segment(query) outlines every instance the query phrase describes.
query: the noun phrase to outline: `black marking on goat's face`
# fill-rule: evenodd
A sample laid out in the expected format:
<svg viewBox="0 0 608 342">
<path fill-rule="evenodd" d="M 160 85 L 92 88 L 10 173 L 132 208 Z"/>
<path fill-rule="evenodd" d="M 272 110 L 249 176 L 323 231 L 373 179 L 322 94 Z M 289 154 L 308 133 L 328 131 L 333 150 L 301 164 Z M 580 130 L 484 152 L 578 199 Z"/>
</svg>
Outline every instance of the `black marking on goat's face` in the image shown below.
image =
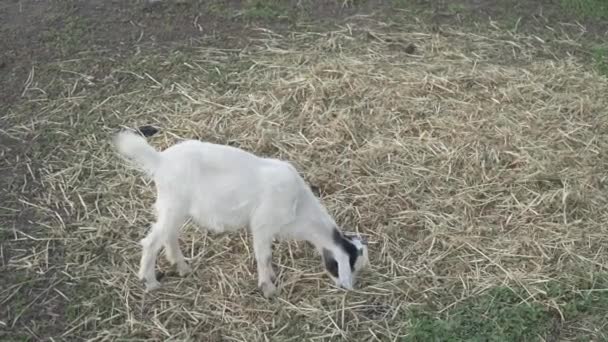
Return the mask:
<svg viewBox="0 0 608 342">
<path fill-rule="evenodd" d="M 140 126 L 138 129 L 139 133 L 145 137 L 150 137 L 157 133 L 160 130 L 150 125 L 143 125 L 145 126 Z"/>
<path fill-rule="evenodd" d="M 325 266 L 326 269 L 330 275 L 336 278 L 340 277 L 339 276 L 338 271 L 338 264 L 334 257 L 333 256 L 332 252 L 326 249 L 323 249 L 322 252 L 323 259 Z"/>
<path fill-rule="evenodd" d="M 357 258 L 363 253 L 354 245 L 352 241 L 352 237 L 345 236 L 336 229 L 334 228 L 333 234 L 333 238 L 334 242 L 338 245 L 348 254 L 349 258 L 349 263 L 352 271 L 356 270 L 354 268 Z"/>
<path fill-rule="evenodd" d="M 362 242 L 359 237 L 351 236 L 342 233 L 336 229 L 332 233 L 332 239 L 334 243 L 348 255 L 350 268 L 353 276 L 364 267 L 367 265 L 367 257 L 366 252 L 367 248 L 366 243 Z M 334 278 L 339 278 L 339 265 L 332 251 L 324 248 L 322 251 L 322 255 L 325 267 L 329 274 Z"/>
</svg>

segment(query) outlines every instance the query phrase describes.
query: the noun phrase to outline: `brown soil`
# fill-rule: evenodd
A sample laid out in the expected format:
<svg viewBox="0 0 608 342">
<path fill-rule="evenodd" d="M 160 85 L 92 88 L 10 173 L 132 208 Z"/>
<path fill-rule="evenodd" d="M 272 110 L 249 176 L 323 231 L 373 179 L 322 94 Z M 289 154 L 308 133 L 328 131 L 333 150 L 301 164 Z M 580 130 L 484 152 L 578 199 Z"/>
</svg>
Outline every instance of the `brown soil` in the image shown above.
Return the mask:
<svg viewBox="0 0 608 342">
<path fill-rule="evenodd" d="M 281 8 L 287 15 L 271 18 L 248 18 L 243 13 L 246 1 L 167 0 L 150 4 L 144 0 L 136 1 L 103 0 L 95 1 L 66 1 L 5 0 L 0 5 L 0 108 L 8 106 L 18 100 L 26 80 L 33 66 L 58 59 L 76 58 L 85 51 L 100 55 L 117 55 L 131 53 L 148 46 L 171 49 L 190 46 L 198 39 L 214 34 L 219 38 L 213 44 L 234 44 L 234 38 L 242 42 L 253 33 L 251 27 L 260 25 L 275 30 L 284 30 L 295 24 L 301 19 L 335 23 L 346 16 L 391 10 L 392 6 L 385 1 L 374 0 L 350 2 L 327 0 L 314 2 L 300 1 L 289 1 Z M 518 26 L 530 29 L 546 30 L 545 25 L 554 22 L 573 20 L 573 14 L 561 10 L 556 0 L 528 1 L 502 1 L 474 0 L 442 1 L 416 0 L 402 6 L 403 10 L 424 14 L 439 25 L 448 24 L 459 24 L 507 17 L 520 19 Z M 584 24 L 588 32 L 602 36 L 607 34 L 608 24 L 588 19 Z M 69 28 L 79 29 L 77 40 L 66 45 L 61 41 L 70 37 L 53 37 L 59 32 L 70 34 Z M 59 44 L 49 44 L 49 38 L 58 38 Z"/>
</svg>

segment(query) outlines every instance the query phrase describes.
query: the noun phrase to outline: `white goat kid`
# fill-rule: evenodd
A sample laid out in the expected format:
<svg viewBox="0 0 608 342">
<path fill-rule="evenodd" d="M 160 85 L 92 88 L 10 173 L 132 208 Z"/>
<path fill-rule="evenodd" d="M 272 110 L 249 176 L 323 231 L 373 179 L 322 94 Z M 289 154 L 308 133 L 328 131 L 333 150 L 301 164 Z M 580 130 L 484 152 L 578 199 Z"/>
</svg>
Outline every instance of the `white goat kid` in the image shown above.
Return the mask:
<svg viewBox="0 0 608 342">
<path fill-rule="evenodd" d="M 121 154 L 133 161 L 154 180 L 158 192 L 155 206 L 157 218 L 149 233 L 141 242 L 143 248 L 139 274 L 148 291 L 158 288 L 160 284 L 155 275 L 156 259 L 160 250 L 164 245 L 168 261 L 175 266 L 182 277 L 191 271 L 178 245 L 179 228 L 190 217 L 197 224 L 213 232 L 233 231 L 247 226 L 252 234 L 258 274 L 258 286 L 266 297 L 276 294 L 275 277 L 271 262 L 273 238 L 304 240 L 311 242 L 322 255 L 326 269 L 339 287 L 352 290 L 355 276 L 368 264 L 367 244 L 358 238 L 345 236 L 338 230 L 334 221 L 291 164 L 279 160 L 259 157 L 238 148 L 192 140 L 182 141 L 161 152 L 154 149 L 142 136 L 130 131 L 123 131 L 114 136 L 114 143 Z"/>
</svg>

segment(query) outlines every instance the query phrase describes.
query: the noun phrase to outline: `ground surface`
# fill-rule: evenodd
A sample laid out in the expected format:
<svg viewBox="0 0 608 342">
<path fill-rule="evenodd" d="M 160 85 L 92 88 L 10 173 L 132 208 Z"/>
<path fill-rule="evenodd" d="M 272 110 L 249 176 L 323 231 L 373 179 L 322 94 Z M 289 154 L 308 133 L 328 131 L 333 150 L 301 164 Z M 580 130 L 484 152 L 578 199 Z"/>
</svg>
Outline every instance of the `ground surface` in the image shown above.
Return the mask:
<svg viewBox="0 0 608 342">
<path fill-rule="evenodd" d="M 7 0 L 0 2 L 0 337 L 4 340 L 278 340 L 492 340 L 599 341 L 608 339 L 607 130 L 608 87 L 607 6 L 602 0 L 592 1 L 382 1 L 190 1 L 149 4 L 121 1 L 51 1 Z M 163 289 L 147 295 L 135 276 L 140 251 L 137 243 L 152 220 L 153 187 L 135 171 L 124 168 L 108 145 L 109 135 L 122 125 L 131 127 L 155 123 L 162 132 L 151 141 L 161 149 L 182 136 L 241 146 L 261 154 L 292 160 L 318 191 L 339 223 L 370 238 L 372 267 L 352 294 L 334 289 L 320 267 L 319 258 L 304 244 L 285 244 L 274 247 L 282 295 L 267 301 L 258 294 L 248 234 L 215 237 L 186 226 L 181 245 L 195 272 L 180 280 L 161 259 Z"/>
</svg>

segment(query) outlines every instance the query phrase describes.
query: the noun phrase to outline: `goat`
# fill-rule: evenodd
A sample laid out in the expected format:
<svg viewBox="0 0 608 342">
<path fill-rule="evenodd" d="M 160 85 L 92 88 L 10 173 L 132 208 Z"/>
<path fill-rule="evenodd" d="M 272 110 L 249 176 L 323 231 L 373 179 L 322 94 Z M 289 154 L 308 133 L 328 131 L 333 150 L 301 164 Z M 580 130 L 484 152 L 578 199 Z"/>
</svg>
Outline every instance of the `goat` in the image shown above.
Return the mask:
<svg viewBox="0 0 608 342">
<path fill-rule="evenodd" d="M 181 277 L 192 272 L 178 245 L 179 228 L 190 217 L 192 221 L 212 232 L 229 232 L 248 227 L 251 233 L 258 274 L 258 286 L 266 298 L 275 295 L 277 290 L 274 282 L 276 278 L 272 265 L 272 243 L 275 238 L 280 240 L 291 239 L 309 241 L 321 255 L 325 268 L 338 287 L 352 289 L 356 275 L 369 264 L 367 243 L 359 237 L 345 235 L 338 230 L 337 225 L 290 162 L 260 157 L 239 148 L 194 140 L 184 140 L 160 152 L 151 146 L 143 136 L 124 130 L 115 135 L 113 141 L 119 153 L 136 164 L 140 169 L 153 178 L 157 193 L 155 205 L 156 222 L 152 226 L 150 232 L 141 240 L 142 254 L 138 276 L 144 282 L 146 291 L 151 291 L 161 286 L 155 275 L 156 259 L 160 249 L 164 246 L 167 260 L 176 267 Z M 139 129 L 142 134 L 154 134 L 157 130 Z"/>
</svg>

